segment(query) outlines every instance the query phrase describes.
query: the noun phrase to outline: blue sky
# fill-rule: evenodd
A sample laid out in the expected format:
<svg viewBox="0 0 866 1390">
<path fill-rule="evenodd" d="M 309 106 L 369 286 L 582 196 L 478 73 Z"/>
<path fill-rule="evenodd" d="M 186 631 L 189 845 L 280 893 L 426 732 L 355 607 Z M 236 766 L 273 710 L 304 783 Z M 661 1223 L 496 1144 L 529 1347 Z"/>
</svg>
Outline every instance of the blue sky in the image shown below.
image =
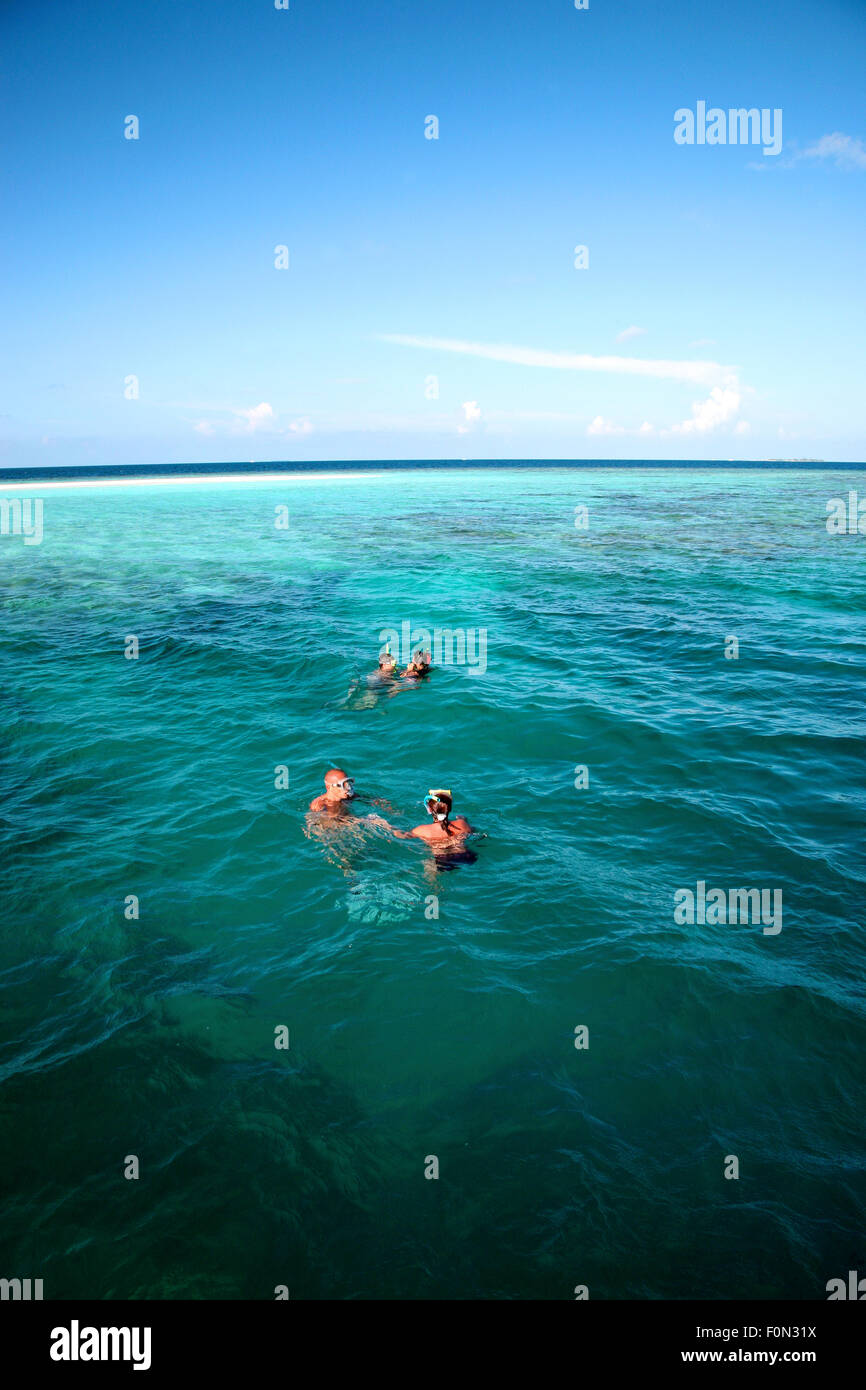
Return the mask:
<svg viewBox="0 0 866 1390">
<path fill-rule="evenodd" d="M 866 406 L 866 4 L 861 0 L 592 1 L 579 11 L 572 0 L 291 0 L 287 12 L 267 0 L 6 1 L 0 8 L 0 212 L 5 309 L 0 326 L 0 464 L 11 465 L 355 458 L 820 458 L 863 461 Z M 707 107 L 782 110 L 783 151 L 774 157 L 755 145 L 676 144 L 674 112 Z M 124 138 L 126 116 L 139 117 L 139 140 Z M 275 247 L 288 246 L 289 269 L 275 269 Z M 588 269 L 575 269 L 575 246 L 588 247 Z M 439 118 L 438 140 L 424 138 L 427 116 Z"/>
</svg>

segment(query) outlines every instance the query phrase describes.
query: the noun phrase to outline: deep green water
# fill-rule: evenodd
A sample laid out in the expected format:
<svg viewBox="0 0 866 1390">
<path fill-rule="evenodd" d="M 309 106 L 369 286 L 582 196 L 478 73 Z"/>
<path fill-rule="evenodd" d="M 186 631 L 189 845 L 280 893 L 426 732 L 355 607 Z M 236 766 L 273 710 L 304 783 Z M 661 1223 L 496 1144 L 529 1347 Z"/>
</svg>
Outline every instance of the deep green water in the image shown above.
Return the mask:
<svg viewBox="0 0 866 1390">
<path fill-rule="evenodd" d="M 579 1283 L 595 1298 L 824 1298 L 827 1279 L 866 1269 L 864 843 L 866 538 L 827 535 L 825 504 L 866 479 L 834 472 L 580 471 L 553 469 L 46 491 L 43 544 L 0 536 L 0 1276 L 44 1278 L 45 1298 L 270 1298 L 282 1283 L 295 1299 L 570 1298 Z M 482 832 L 475 863 L 436 875 L 423 849 L 358 821 L 330 844 L 305 835 L 305 809 L 331 762 L 347 768 L 365 797 L 387 797 L 400 827 L 418 823 L 428 786 L 452 786 L 456 805 Z M 443 665 L 425 685 L 389 696 L 352 683 L 374 666 L 381 629 L 411 624 L 487 631 L 487 671 Z M 673 894 L 698 882 L 783 890 L 783 931 L 770 936 L 757 923 L 677 925 Z M 139 1156 L 140 1179 L 123 1178 L 125 1156 Z M 140 637 L 139 660 L 124 659 L 126 635 Z M 126 895 L 139 896 L 140 920 L 124 918 Z M 290 1027 L 289 1052 L 273 1047 L 278 1025 Z M 725 1156 L 739 1157 L 740 1179 L 724 1179 Z M 589 530 L 574 529 L 577 505 L 589 505 Z M 290 507 L 289 531 L 275 529 L 277 505 Z M 424 1178 L 426 1156 L 439 1157 L 439 1180 Z M 589 1049 L 575 1049 L 575 1026 L 589 1027 Z M 588 766 L 589 787 L 575 790 L 575 766 Z M 739 660 L 724 659 L 729 635 L 740 640 Z M 274 787 L 280 764 L 289 767 L 289 790 Z"/>
</svg>

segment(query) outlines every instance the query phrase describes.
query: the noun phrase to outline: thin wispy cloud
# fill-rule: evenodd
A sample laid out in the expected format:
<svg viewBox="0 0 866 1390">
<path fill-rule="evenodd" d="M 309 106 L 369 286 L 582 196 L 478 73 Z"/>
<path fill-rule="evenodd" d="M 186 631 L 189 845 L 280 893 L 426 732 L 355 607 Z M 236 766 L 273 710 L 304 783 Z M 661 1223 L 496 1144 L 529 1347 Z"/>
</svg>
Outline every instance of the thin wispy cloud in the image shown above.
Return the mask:
<svg viewBox="0 0 866 1390">
<path fill-rule="evenodd" d="M 790 169 L 800 164 L 805 160 L 831 162 L 837 167 L 844 170 L 866 170 L 866 144 L 861 138 L 848 135 L 841 132 L 834 132 L 823 136 L 803 149 L 791 148 L 784 159 L 767 162 L 750 162 L 748 166 L 750 170 L 761 171 L 769 169 Z"/>
<path fill-rule="evenodd" d="M 571 371 L 600 372 L 686 382 L 712 386 L 731 379 L 735 373 L 734 368 L 710 361 L 683 361 L 572 353 L 525 347 L 511 344 L 487 344 L 470 341 L 396 334 L 382 334 L 379 339 L 396 345 L 431 351 L 443 351 L 513 365 Z"/>
<path fill-rule="evenodd" d="M 837 132 L 822 137 L 802 152 L 802 159 L 831 159 L 838 167 L 866 169 L 866 145 L 861 139 Z"/>
<path fill-rule="evenodd" d="M 623 342 L 646 334 L 647 330 L 641 327 L 635 325 L 631 325 L 619 333 L 616 338 L 616 341 Z"/>
</svg>

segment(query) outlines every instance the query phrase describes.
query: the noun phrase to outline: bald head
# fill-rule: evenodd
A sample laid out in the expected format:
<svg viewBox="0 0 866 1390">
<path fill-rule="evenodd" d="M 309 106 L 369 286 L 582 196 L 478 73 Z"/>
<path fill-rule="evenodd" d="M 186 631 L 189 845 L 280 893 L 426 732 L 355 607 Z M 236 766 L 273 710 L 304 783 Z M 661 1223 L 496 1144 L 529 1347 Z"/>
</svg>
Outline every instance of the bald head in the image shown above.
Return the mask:
<svg viewBox="0 0 866 1390">
<path fill-rule="evenodd" d="M 351 799 L 354 795 L 354 780 L 346 775 L 344 770 L 337 768 L 331 768 L 325 775 L 326 796 L 330 800 L 338 800 Z"/>
</svg>

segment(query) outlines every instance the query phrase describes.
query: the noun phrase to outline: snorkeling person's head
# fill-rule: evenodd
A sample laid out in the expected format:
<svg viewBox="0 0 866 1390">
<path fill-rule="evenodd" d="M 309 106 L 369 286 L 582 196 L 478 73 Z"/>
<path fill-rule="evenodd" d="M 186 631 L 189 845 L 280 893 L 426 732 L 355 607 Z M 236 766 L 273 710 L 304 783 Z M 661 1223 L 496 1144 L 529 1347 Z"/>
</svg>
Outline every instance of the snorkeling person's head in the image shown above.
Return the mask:
<svg viewBox="0 0 866 1390">
<path fill-rule="evenodd" d="M 447 822 L 452 806 L 452 796 L 450 790 L 438 789 L 431 789 L 424 801 L 425 808 L 436 822 Z"/>
<path fill-rule="evenodd" d="M 407 666 L 405 674 L 418 676 L 427 674 L 430 669 L 430 653 L 419 649 L 413 656 Z"/>
<path fill-rule="evenodd" d="M 384 675 L 388 675 L 393 674 L 396 669 L 396 661 L 389 649 L 385 652 L 380 654 L 378 661 L 379 671 Z"/>
<path fill-rule="evenodd" d="M 347 776 L 343 770 L 338 768 L 332 768 L 326 773 L 324 781 L 327 795 L 330 800 L 340 800 L 351 799 L 355 796 L 354 785 L 354 779 Z"/>
</svg>

